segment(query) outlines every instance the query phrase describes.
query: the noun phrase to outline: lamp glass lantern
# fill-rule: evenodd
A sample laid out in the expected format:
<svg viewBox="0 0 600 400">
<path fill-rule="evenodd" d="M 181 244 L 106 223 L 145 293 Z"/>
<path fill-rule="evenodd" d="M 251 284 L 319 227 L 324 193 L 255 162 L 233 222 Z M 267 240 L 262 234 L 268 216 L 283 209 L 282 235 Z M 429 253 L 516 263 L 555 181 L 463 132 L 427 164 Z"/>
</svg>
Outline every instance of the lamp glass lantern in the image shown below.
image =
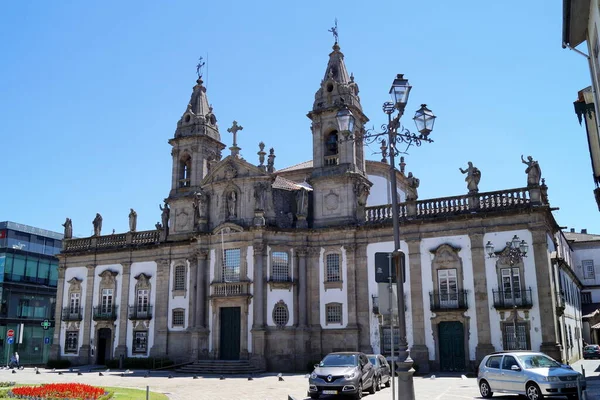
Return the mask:
<svg viewBox="0 0 600 400">
<path fill-rule="evenodd" d="M 519 245 L 519 250 L 520 248 L 521 253 L 525 254 L 523 255 L 527 254 L 528 250 L 528 244 L 524 241 L 526 240 L 522 240 Z"/>
<path fill-rule="evenodd" d="M 485 247 L 486 249 L 487 254 L 491 257 L 493 254 L 495 250 L 494 245 L 490 242 L 492 241 L 488 241 Z"/>
<path fill-rule="evenodd" d="M 354 128 L 355 119 L 350 109 L 346 106 L 339 110 L 336 115 L 336 119 L 338 124 L 339 130 L 342 132 L 352 132 Z"/>
<path fill-rule="evenodd" d="M 433 129 L 436 117 L 431 110 L 427 108 L 426 104 L 422 104 L 419 110 L 417 110 L 413 119 L 415 122 L 418 131 L 426 138 Z"/>
<path fill-rule="evenodd" d="M 397 74 L 397 76 L 394 80 L 389 92 L 392 97 L 397 108 L 403 107 L 407 104 L 410 91 L 412 87 L 409 85 L 409 81 L 403 77 L 403 74 Z"/>
</svg>

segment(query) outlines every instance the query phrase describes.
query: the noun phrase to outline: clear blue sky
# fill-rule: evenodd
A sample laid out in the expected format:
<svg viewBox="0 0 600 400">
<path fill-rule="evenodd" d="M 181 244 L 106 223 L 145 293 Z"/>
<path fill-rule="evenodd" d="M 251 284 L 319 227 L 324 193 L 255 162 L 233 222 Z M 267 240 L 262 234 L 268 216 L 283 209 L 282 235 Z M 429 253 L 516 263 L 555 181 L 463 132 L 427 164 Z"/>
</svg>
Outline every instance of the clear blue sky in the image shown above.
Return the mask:
<svg viewBox="0 0 600 400">
<path fill-rule="evenodd" d="M 0 9 L 0 131 L 2 197 L 0 201 L 0 220 L 10 220 L 60 232 L 66 216 L 72 217 L 75 236 L 90 236 L 96 211 L 104 216 L 103 233 L 126 231 L 130 206 L 138 211 L 138 230 L 152 229 L 161 216 L 158 206 L 170 190 L 171 161 L 169 139 L 186 107 L 195 81 L 195 66 L 199 56 L 209 57 L 205 79 L 224 143 L 230 147 L 232 138 L 225 130 L 235 118 L 245 128 L 238 137 L 244 158 L 256 164 L 259 140 L 276 149 L 276 169 L 312 159 L 309 112 L 324 72 L 333 40 L 328 30 L 338 17 L 340 42 L 348 70 L 354 73 L 365 112 L 376 128 L 387 120 L 381 110 L 395 73 L 404 73 L 413 86 L 407 112 L 411 114 L 424 102 L 439 116 L 432 137 L 436 143 L 411 149 L 406 168 L 421 179 L 420 199 L 466 194 L 464 176 L 457 170 L 471 161 L 482 171 L 481 192 L 526 186 L 526 177 L 520 155 L 531 155 L 540 163 L 559 224 L 600 233 L 599 214 L 593 198 L 594 187 L 584 129 L 579 126 L 572 105 L 579 90 L 591 84 L 586 59 L 561 47 L 562 2 L 557 0 L 458 1 L 253 1 L 179 1 L 62 1 L 4 2 Z"/>
</svg>

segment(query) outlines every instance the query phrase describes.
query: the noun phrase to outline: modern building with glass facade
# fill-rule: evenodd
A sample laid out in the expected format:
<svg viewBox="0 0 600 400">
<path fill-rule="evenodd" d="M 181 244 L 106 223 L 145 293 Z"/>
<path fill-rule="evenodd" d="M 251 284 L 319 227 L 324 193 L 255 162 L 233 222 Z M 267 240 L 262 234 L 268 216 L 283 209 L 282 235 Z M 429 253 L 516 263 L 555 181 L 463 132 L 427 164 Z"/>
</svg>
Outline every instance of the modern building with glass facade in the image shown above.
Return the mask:
<svg viewBox="0 0 600 400">
<path fill-rule="evenodd" d="M 61 251 L 62 234 L 8 221 L 0 223 L 0 366 L 4 364 L 15 351 L 19 353 L 21 365 L 46 363 L 52 340 L 54 327 L 56 290 L 58 275 L 58 259 L 54 256 Z"/>
</svg>

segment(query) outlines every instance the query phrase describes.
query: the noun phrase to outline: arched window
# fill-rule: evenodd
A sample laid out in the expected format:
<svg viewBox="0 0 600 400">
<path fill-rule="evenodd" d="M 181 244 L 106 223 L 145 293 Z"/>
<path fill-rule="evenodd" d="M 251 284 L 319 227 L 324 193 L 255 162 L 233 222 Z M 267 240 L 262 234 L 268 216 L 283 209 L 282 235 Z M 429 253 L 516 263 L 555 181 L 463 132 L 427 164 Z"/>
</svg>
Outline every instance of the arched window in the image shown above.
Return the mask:
<svg viewBox="0 0 600 400">
<path fill-rule="evenodd" d="M 325 144 L 325 165 L 339 165 L 338 148 L 338 131 L 333 131 L 326 137 Z"/>
<path fill-rule="evenodd" d="M 191 180 L 191 158 L 187 153 L 180 159 L 179 174 L 179 187 L 189 187 L 191 183 L 190 178 Z"/>
</svg>

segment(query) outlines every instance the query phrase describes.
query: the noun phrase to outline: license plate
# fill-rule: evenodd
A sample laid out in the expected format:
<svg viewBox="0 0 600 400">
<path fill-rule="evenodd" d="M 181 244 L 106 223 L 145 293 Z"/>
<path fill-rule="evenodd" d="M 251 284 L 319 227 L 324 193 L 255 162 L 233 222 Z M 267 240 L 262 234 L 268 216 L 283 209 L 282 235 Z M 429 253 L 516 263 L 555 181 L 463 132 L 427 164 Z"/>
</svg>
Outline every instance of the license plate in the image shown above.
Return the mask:
<svg viewBox="0 0 600 400">
<path fill-rule="evenodd" d="M 327 394 L 336 395 L 338 392 L 335 390 L 323 390 L 322 392 L 323 394 Z"/>
<path fill-rule="evenodd" d="M 576 383 L 566 383 L 565 386 L 565 388 L 572 388 L 576 387 Z"/>
</svg>

